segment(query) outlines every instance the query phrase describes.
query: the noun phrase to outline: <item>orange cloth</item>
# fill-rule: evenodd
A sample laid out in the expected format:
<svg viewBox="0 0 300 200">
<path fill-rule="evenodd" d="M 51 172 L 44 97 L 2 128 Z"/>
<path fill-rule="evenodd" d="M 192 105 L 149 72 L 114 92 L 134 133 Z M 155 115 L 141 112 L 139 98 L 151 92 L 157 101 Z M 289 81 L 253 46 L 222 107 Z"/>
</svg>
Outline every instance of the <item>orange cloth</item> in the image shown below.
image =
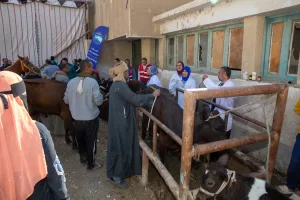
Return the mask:
<svg viewBox="0 0 300 200">
<path fill-rule="evenodd" d="M 299 99 L 296 104 L 294 110 L 299 116 L 300 114 L 300 99 Z M 298 133 L 300 133 L 300 126 L 298 126 Z"/>
<path fill-rule="evenodd" d="M 26 200 L 33 192 L 35 184 L 46 177 L 47 173 L 45 158 L 40 135 L 38 130 L 24 106 L 23 102 L 20 97 L 15 97 L 11 94 L 4 95 L 8 102 L 8 109 L 4 108 L 3 102 L 0 98 L 0 200 Z M 11 90 L 11 84 L 17 83 L 22 81 L 22 78 L 18 75 L 12 72 L 6 71 L 0 71 L 0 92 L 9 91 Z"/>
</svg>

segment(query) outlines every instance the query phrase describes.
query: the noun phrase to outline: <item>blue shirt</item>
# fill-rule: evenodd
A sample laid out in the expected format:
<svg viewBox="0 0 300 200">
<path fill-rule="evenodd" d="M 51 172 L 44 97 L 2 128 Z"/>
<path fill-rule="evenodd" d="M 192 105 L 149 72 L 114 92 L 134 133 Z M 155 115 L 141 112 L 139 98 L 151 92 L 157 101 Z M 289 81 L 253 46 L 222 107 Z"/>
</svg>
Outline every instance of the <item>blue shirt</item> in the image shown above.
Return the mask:
<svg viewBox="0 0 300 200">
<path fill-rule="evenodd" d="M 47 79 L 51 79 L 54 73 L 60 70 L 58 66 L 53 65 L 49 65 L 45 67 L 42 73 L 43 75 L 47 77 Z"/>
</svg>

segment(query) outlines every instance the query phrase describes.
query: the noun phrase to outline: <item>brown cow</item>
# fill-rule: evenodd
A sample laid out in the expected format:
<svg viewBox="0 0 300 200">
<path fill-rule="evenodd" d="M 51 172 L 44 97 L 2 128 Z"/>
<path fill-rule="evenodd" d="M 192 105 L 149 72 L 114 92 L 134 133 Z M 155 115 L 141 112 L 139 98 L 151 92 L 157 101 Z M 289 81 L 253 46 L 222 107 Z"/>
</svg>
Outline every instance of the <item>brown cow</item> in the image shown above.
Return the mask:
<svg viewBox="0 0 300 200">
<path fill-rule="evenodd" d="M 30 114 L 32 118 L 37 120 L 39 114 L 43 114 L 56 115 L 61 116 L 64 122 L 65 130 L 65 141 L 68 145 L 72 142 L 69 137 L 69 134 L 73 132 L 73 128 L 72 117 L 68 105 L 64 103 L 63 99 L 66 88 L 66 83 L 59 82 L 54 80 L 40 79 L 24 79 L 25 84 L 26 88 L 28 105 Z M 20 55 L 18 60 L 11 66 L 5 69 L 6 70 L 14 72 L 20 75 L 33 69 L 34 65 L 29 61 L 27 57 L 20 57 Z M 73 149 L 77 147 L 73 136 Z"/>
</svg>

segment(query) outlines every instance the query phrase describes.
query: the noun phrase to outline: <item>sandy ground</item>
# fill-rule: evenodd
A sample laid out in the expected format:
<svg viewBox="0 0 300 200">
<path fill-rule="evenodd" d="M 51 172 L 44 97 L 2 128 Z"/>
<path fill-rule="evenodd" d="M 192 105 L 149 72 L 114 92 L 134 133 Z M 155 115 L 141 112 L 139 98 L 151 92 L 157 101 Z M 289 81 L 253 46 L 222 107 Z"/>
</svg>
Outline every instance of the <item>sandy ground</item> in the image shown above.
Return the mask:
<svg viewBox="0 0 300 200">
<path fill-rule="evenodd" d="M 60 136 L 54 135 L 53 138 L 55 144 L 56 150 L 65 171 L 67 182 L 68 191 L 72 200 L 109 200 L 107 199 L 116 200 L 144 200 L 148 199 L 159 200 L 173 200 L 175 199 L 170 191 L 154 167 L 150 163 L 149 176 L 149 183 L 147 187 L 143 187 L 140 182 L 140 176 L 132 177 L 126 180 L 129 184 L 129 187 L 125 189 L 121 188 L 110 183 L 106 176 L 106 157 L 107 135 L 107 123 L 100 121 L 100 127 L 98 135 L 98 151 L 96 157 L 97 162 L 104 164 L 102 168 L 92 172 L 86 171 L 86 166 L 82 166 L 79 161 L 79 156 L 77 152 L 72 150 L 71 147 L 64 143 L 64 138 L 61 134 Z M 167 160 L 168 164 L 168 168 L 171 172 L 177 182 L 179 181 L 180 161 L 180 155 L 171 155 L 170 153 Z M 192 188 L 198 188 L 200 183 L 201 174 L 205 168 L 201 167 L 198 169 L 192 169 L 193 179 L 191 183 Z M 236 170 L 245 173 L 251 172 L 232 158 L 229 165 L 231 170 Z M 277 184 L 279 184 L 279 179 L 275 177 Z"/>
</svg>

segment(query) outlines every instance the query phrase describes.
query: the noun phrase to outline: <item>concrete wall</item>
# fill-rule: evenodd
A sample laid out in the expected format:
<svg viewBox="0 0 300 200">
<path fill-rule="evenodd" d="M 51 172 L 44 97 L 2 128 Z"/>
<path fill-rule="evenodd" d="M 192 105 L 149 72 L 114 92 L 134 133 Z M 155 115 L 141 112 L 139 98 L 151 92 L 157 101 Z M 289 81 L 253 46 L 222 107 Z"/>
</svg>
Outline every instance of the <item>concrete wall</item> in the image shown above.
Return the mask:
<svg viewBox="0 0 300 200">
<path fill-rule="evenodd" d="M 131 59 L 132 57 L 132 45 L 130 41 L 107 41 L 109 42 L 104 42 L 102 48 L 99 58 L 97 66 L 98 71 L 99 70 L 101 77 L 108 77 L 108 71 L 113 65 L 114 60 L 115 58 L 119 58 L 120 60 L 124 60 L 127 58 Z"/>
<path fill-rule="evenodd" d="M 102 25 L 109 27 L 109 35 L 108 39 L 110 40 L 122 37 L 148 38 L 155 37 L 160 37 L 159 31 L 159 27 L 152 23 L 152 17 L 168 10 L 174 8 L 192 0 L 152 0 L 148 1 L 144 0 L 130 0 L 126 1 L 114 0 L 95 0 L 95 22 L 94 20 L 95 27 Z"/>
<path fill-rule="evenodd" d="M 130 0 L 128 5 L 127 6 L 126 1 L 112 0 L 95 0 L 95 25 L 98 26 L 107 26 L 109 27 L 109 31 L 108 38 L 109 40 L 117 38 L 124 36 L 129 35 L 130 20 L 129 16 L 130 10 Z"/>
<path fill-rule="evenodd" d="M 161 37 L 160 33 L 159 32 L 159 27 L 155 26 L 156 25 L 152 23 L 152 20 L 153 16 L 160 14 L 174 8 L 179 6 L 185 3 L 191 2 L 193 0 L 138 0 L 130 0 L 130 10 L 131 8 L 130 17 L 131 24 L 130 29 L 130 36 L 133 37 L 140 37 L 138 36 L 147 37 Z"/>
<path fill-rule="evenodd" d="M 241 20 L 246 17 L 257 15 L 268 15 L 279 14 L 285 12 L 294 12 L 299 10 L 300 0 L 263 0 L 265 1 L 257 0 L 233 0 L 227 1 L 223 0 L 219 0 L 219 3 L 213 6 L 209 4 L 207 0 L 195 0 L 194 2 L 190 3 L 191 6 L 179 7 L 172 10 L 167 13 L 164 13 L 153 18 L 154 22 L 161 22 L 161 34 L 166 34 L 168 33 L 190 29 L 212 26 L 213 25 L 217 25 L 221 23 L 227 23 L 231 22 Z M 194 12 L 190 12 L 191 8 L 192 10 Z M 193 9 L 190 7 L 194 6 Z"/>
<path fill-rule="evenodd" d="M 295 138 L 297 135 L 297 127 L 300 123 L 300 118 L 294 111 L 294 107 L 297 101 L 300 97 L 300 88 L 296 88 L 291 86 L 289 89 L 288 101 L 286 107 L 285 117 L 282 131 L 278 154 L 277 153 L 276 169 L 284 173 L 286 172 L 290 159 L 292 151 L 293 146 L 295 142 Z M 247 123 L 236 118 L 234 118 L 231 137 L 239 137 L 248 135 L 264 131 L 264 130 L 256 127 L 250 123 Z M 266 142 L 253 145 L 243 146 L 244 151 L 248 152 L 263 162 L 267 161 L 266 160 L 267 150 L 267 143 Z M 262 122 L 264 122 L 264 116 L 262 110 L 262 102 L 250 106 L 244 107 L 238 110 L 237 111 Z M 251 102 L 258 102 L 262 98 L 261 94 L 256 96 L 242 97 L 236 97 L 235 102 L 235 107 L 247 104 Z M 272 123 L 273 115 L 274 111 L 276 96 L 272 96 L 268 101 L 266 108 L 266 113 L 269 125 L 273 124 Z M 164 70 L 159 72 L 159 76 L 163 87 L 168 88 L 169 81 L 174 71 Z M 268 83 L 259 83 L 255 81 L 247 81 L 237 78 L 232 78 L 234 83 L 239 86 L 246 86 L 255 85 L 270 84 Z M 197 73 L 193 73 L 192 76 L 196 81 L 197 85 L 201 85 L 202 75 Z M 218 80 L 217 76 L 208 76 L 215 82 L 219 81 Z M 204 87 L 203 85 L 200 87 Z"/>
</svg>

